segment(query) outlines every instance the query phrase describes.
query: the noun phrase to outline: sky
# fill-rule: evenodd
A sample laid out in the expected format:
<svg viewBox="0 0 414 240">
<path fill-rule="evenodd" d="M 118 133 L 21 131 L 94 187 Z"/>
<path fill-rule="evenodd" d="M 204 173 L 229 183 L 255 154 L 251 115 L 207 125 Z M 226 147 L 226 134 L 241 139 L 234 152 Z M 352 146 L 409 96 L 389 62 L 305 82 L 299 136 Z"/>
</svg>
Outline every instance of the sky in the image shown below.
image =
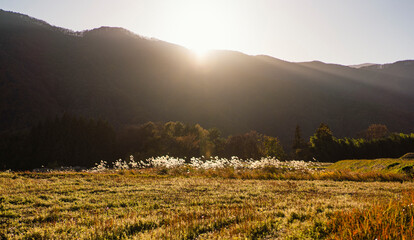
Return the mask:
<svg viewBox="0 0 414 240">
<path fill-rule="evenodd" d="M 0 9 L 22 13 L 45 21 L 53 25 L 77 31 L 91 29 L 103 26 L 123 27 L 135 33 L 146 37 L 155 38 L 184 46 L 201 54 L 210 49 L 225 49 L 238 51 L 252 55 L 268 55 L 281 59 L 294 62 L 311 61 L 315 60 L 348 65 L 366 63 L 387 63 L 414 58 L 414 0 L 248 0 L 210 0 L 206 1 L 192 0 L 74 0 L 67 1 L 51 0 L 0 0 Z"/>
</svg>

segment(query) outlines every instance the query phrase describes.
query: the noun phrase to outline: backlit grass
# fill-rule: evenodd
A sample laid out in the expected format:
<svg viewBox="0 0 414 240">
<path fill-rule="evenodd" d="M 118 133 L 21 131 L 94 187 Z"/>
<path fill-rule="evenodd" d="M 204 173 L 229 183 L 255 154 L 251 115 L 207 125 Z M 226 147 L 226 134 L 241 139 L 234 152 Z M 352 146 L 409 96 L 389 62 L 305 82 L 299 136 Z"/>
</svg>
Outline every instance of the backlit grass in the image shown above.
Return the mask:
<svg viewBox="0 0 414 240">
<path fill-rule="evenodd" d="M 170 172 L 175 170 L 148 169 L 141 171 L 125 171 L 97 173 L 0 173 L 0 237 L 12 239 L 247 239 L 309 239 L 329 236 L 321 231 L 329 226 L 329 219 L 341 212 L 348 213 L 370 209 L 373 204 L 400 199 L 406 189 L 414 189 L 414 182 L 360 182 L 321 180 L 266 180 L 242 178 L 226 178 L 222 176 L 209 177 L 208 175 L 191 173 L 187 176 L 182 172 L 175 175 Z"/>
<path fill-rule="evenodd" d="M 407 174 L 413 177 L 414 173 L 414 160 L 402 159 L 373 159 L 371 160 L 345 160 L 337 162 L 326 168 L 329 170 L 345 170 L 362 173 L 367 172 L 389 173 L 396 174 Z"/>
<path fill-rule="evenodd" d="M 314 226 L 311 232 L 315 238 L 338 239 L 414 239 L 414 191 L 404 193 L 400 198 L 390 200 L 389 203 L 377 203 L 367 208 L 363 209 L 356 208 L 350 211 L 339 211 L 332 215 L 327 224 L 319 222 L 315 222 Z"/>
</svg>

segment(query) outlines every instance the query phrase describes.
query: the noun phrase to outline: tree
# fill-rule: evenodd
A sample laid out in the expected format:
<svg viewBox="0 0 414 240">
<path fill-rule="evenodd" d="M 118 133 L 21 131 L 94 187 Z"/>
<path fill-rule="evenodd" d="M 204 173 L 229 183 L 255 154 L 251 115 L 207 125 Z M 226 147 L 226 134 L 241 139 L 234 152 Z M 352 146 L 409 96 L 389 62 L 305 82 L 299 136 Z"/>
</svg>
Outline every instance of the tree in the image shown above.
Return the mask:
<svg viewBox="0 0 414 240">
<path fill-rule="evenodd" d="M 314 135 L 310 138 L 311 148 L 312 152 L 314 156 L 318 161 L 327 162 L 331 162 L 337 160 L 335 156 L 335 147 L 336 149 L 335 143 L 335 139 L 333 136 L 332 132 L 327 124 L 323 123 L 321 123 Z"/>
<path fill-rule="evenodd" d="M 380 124 L 372 124 L 362 133 L 362 137 L 368 140 L 370 140 L 384 138 L 390 135 L 390 133 L 386 125 Z"/>
<path fill-rule="evenodd" d="M 331 130 L 327 124 L 323 123 L 322 122 L 316 131 L 314 137 L 315 140 L 326 141 L 331 141 L 333 138 L 333 134 Z"/>
<path fill-rule="evenodd" d="M 265 156 L 274 157 L 275 157 L 280 160 L 282 160 L 286 159 L 286 155 L 284 151 L 283 147 L 280 143 L 279 139 L 275 137 L 265 136 L 263 136 L 263 140 L 264 150 Z"/>
<path fill-rule="evenodd" d="M 263 136 L 255 131 L 250 131 L 250 132 L 240 135 L 233 136 L 229 136 L 226 141 L 224 154 L 226 157 L 237 156 L 243 159 L 247 159 L 251 158 L 256 159 L 263 157 L 265 154 L 264 148 L 262 140 Z"/>
<path fill-rule="evenodd" d="M 213 151 L 211 153 L 212 156 L 217 156 L 223 153 L 224 149 L 225 139 L 221 137 L 221 131 L 217 128 L 212 128 L 208 130 L 208 139 L 212 146 Z"/>
<path fill-rule="evenodd" d="M 309 151 L 309 144 L 303 139 L 300 127 L 301 126 L 297 125 L 295 130 L 294 141 L 292 148 L 293 148 L 294 154 L 296 159 L 309 160 L 310 156 Z"/>
<path fill-rule="evenodd" d="M 301 130 L 299 125 L 297 125 L 295 131 L 293 147 L 294 150 L 303 148 L 305 145 L 306 144 L 304 138 L 303 140 Z"/>
</svg>

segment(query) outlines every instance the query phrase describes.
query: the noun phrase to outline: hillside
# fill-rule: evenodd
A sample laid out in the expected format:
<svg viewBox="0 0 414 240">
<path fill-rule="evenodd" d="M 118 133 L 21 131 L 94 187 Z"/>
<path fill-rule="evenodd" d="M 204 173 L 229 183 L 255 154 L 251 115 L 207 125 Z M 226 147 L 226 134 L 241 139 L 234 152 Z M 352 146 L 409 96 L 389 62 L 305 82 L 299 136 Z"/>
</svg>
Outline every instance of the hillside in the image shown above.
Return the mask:
<svg viewBox="0 0 414 240">
<path fill-rule="evenodd" d="M 284 61 L 267 56 L 251 56 L 231 51 L 212 51 L 202 62 L 186 48 L 158 40 L 141 37 L 121 28 L 103 27 L 82 32 L 76 32 L 56 27 L 21 14 L 0 11 L 0 132 L 20 130 L 28 127 L 40 120 L 67 112 L 83 116 L 106 119 L 117 127 L 125 125 L 150 121 L 179 121 L 191 123 L 199 123 L 206 128 L 217 127 L 227 135 L 253 130 L 279 137 L 287 144 L 292 138 L 296 123 L 301 126 L 305 136 L 310 136 L 321 122 L 326 122 L 337 136 L 352 136 L 374 122 L 386 124 L 391 131 L 405 132 L 414 131 L 414 98 L 412 94 L 414 87 L 414 65 L 409 62 L 399 62 L 380 68 L 376 65 L 356 68 L 319 62 L 295 63 Z"/>
<path fill-rule="evenodd" d="M 414 161 L 405 159 L 372 159 L 368 160 L 364 159 L 357 159 L 355 160 L 343 160 L 335 163 L 329 166 L 326 170 L 347 171 L 351 171 L 359 173 L 369 172 L 388 173 L 400 173 L 412 175 L 414 171 L 413 172 Z"/>
</svg>

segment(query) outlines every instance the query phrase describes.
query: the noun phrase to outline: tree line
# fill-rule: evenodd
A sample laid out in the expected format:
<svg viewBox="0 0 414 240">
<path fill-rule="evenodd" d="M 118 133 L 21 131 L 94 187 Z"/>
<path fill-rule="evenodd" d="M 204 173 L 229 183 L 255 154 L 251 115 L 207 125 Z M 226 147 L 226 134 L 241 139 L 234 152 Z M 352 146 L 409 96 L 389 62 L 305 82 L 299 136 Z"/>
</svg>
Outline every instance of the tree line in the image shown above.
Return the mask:
<svg viewBox="0 0 414 240">
<path fill-rule="evenodd" d="M 0 169 L 6 169 L 21 170 L 38 168 L 43 167 L 54 168 L 62 166 L 74 166 L 91 167 L 102 159 L 111 162 L 119 158 L 126 158 L 132 155 L 137 159 L 145 159 L 151 157 L 167 155 L 178 157 L 204 157 L 217 156 L 226 157 L 237 156 L 244 159 L 252 158 L 256 159 L 265 156 L 270 156 L 285 159 L 286 155 L 280 142 L 276 137 L 267 136 L 253 131 L 224 138 L 218 128 L 205 129 L 198 124 L 186 124 L 179 122 L 156 123 L 150 122 L 140 125 L 131 125 L 116 130 L 107 122 L 64 114 L 63 116 L 41 122 L 27 131 L 9 134 L 2 134 L 0 141 Z"/>
<path fill-rule="evenodd" d="M 396 158 L 400 157 L 406 153 L 414 151 L 414 133 L 409 134 L 399 133 L 393 133 L 389 132 L 386 126 L 381 124 L 372 124 L 365 130 L 359 134 L 357 138 L 336 138 L 327 124 L 321 123 L 307 143 L 302 137 L 299 125 L 296 129 L 293 149 L 296 157 L 301 159 L 310 160 L 315 159 L 322 162 L 335 162 L 339 160 L 350 159 L 364 159 L 387 158 Z"/>
<path fill-rule="evenodd" d="M 397 157 L 414 150 L 414 134 L 390 133 L 385 125 L 372 125 L 366 130 L 360 133 L 357 138 L 335 138 L 328 125 L 322 123 L 308 141 L 303 138 L 299 125 L 295 129 L 292 151 L 287 154 L 278 138 L 261 134 L 255 131 L 224 137 L 218 128 L 205 129 L 198 124 L 186 124 L 179 122 L 149 122 L 139 125 L 131 125 L 116 129 L 106 121 L 90 119 L 65 114 L 57 118 L 44 121 L 25 131 L 10 133 L 3 133 L 0 138 L 0 169 L 24 170 L 43 167 L 53 168 L 64 166 L 74 166 L 91 167 L 102 159 L 111 162 L 120 158 L 125 159 L 132 155 L 137 159 L 146 159 L 151 157 L 167 155 L 184 158 L 217 156 L 229 158 L 233 155 L 243 159 L 267 157 L 275 157 L 281 160 L 295 159 L 304 160 L 315 160 L 323 162 L 333 162 L 344 159 L 368 159 L 384 157 Z"/>
</svg>

